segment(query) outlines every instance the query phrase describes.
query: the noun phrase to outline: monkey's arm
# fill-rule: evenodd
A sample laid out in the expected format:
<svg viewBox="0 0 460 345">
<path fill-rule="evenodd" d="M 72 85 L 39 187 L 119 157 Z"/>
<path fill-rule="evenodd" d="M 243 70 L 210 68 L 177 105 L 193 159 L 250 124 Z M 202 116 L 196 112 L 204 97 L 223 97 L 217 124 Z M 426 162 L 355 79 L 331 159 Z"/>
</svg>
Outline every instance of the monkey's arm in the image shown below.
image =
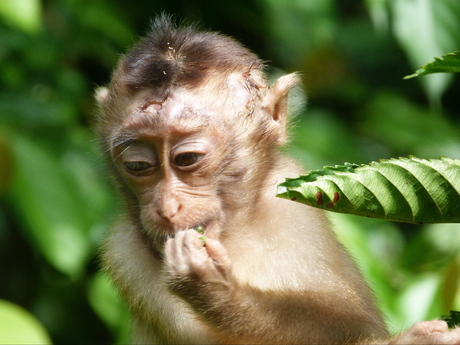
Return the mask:
<svg viewBox="0 0 460 345">
<path fill-rule="evenodd" d="M 246 284 L 242 284 L 232 275 L 231 262 L 225 249 L 219 241 L 208 238 L 205 247 L 194 229 L 177 233 L 175 238 L 168 241 L 165 248 L 165 279 L 169 289 L 182 298 L 198 313 L 202 319 L 214 328 L 220 330 L 222 335 L 221 342 L 226 343 L 344 343 L 345 338 L 352 344 L 362 337 L 367 337 L 375 332 L 375 325 L 367 317 L 366 311 L 358 304 L 343 297 L 346 293 L 332 289 L 321 291 L 296 291 L 260 290 Z"/>
<path fill-rule="evenodd" d="M 179 232 L 175 238 L 168 241 L 165 250 L 165 277 L 168 288 L 174 293 L 184 299 L 212 328 L 220 331 L 219 342 L 231 344 L 243 343 L 300 344 L 381 344 L 460 344 L 460 328 L 449 331 L 444 321 L 433 321 L 419 322 L 402 334 L 392 337 L 385 335 L 383 330 L 377 335 L 379 327 L 359 302 L 345 297 L 346 292 L 336 287 L 329 289 L 305 291 L 287 291 L 261 290 L 238 282 L 232 275 L 231 262 L 225 249 L 219 241 L 207 238 L 205 247 L 199 238 L 200 234 L 193 230 Z"/>
</svg>

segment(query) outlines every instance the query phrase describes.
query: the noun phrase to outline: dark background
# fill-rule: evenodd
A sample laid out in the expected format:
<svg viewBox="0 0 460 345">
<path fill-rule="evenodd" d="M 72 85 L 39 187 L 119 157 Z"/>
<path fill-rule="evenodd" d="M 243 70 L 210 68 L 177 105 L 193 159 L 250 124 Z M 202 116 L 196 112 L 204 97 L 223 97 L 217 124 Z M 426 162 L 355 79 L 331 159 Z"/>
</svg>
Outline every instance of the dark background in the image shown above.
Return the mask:
<svg viewBox="0 0 460 345">
<path fill-rule="evenodd" d="M 346 162 L 365 163 L 383 158 L 413 155 L 423 158 L 460 157 L 459 104 L 460 83 L 457 76 L 439 75 L 406 80 L 401 79 L 435 57 L 460 49 L 460 4 L 457 0 L 423 1 L 243 0 L 239 1 L 185 0 L 116 0 L 26 0 L 0 2 L 0 343 L 5 342 L 9 333 L 44 331 L 41 335 L 30 335 L 26 343 L 45 341 L 48 337 L 55 343 L 126 343 L 129 322 L 126 311 L 103 274 L 99 273 L 97 249 L 106 228 L 117 214 L 117 202 L 111 188 L 91 128 L 96 110 L 93 94 L 96 87 L 106 84 L 120 55 L 147 31 L 151 18 L 162 11 L 193 21 L 200 21 L 202 28 L 220 31 L 239 40 L 270 63 L 269 73 L 272 78 L 293 71 L 302 71 L 303 87 L 293 97 L 298 109 L 289 152 L 310 169 Z M 459 276 L 460 227 L 454 224 L 416 226 L 335 214 L 333 218 L 339 236 L 353 253 L 375 290 L 391 330 L 399 330 L 418 320 L 434 318 L 460 307 Z"/>
</svg>

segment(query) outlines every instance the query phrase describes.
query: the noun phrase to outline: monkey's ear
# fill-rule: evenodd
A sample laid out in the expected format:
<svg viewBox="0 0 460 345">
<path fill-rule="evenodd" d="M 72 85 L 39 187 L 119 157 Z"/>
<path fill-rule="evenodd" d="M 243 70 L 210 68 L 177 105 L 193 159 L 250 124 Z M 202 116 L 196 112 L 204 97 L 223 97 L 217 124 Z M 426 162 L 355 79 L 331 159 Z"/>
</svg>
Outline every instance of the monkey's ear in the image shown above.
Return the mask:
<svg viewBox="0 0 460 345">
<path fill-rule="evenodd" d="M 264 97 L 262 105 L 263 109 L 272 116 L 278 127 L 278 142 L 277 144 L 281 146 L 285 144 L 287 140 L 287 133 L 286 135 L 288 118 L 288 94 L 291 89 L 299 83 L 300 79 L 297 73 L 292 73 L 279 78 Z"/>
<path fill-rule="evenodd" d="M 109 92 L 107 87 L 98 87 L 95 92 L 95 98 L 99 106 L 102 107 L 108 98 Z"/>
</svg>

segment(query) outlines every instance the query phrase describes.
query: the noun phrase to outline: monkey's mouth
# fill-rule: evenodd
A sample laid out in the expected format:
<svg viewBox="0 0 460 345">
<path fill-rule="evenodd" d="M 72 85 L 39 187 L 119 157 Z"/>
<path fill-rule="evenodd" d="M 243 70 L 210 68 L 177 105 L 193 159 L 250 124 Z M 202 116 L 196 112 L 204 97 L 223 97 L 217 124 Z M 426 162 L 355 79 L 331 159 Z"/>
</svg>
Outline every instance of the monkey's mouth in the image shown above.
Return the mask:
<svg viewBox="0 0 460 345">
<path fill-rule="evenodd" d="M 209 221 L 192 227 L 190 228 L 195 230 L 201 234 L 206 237 L 217 239 L 218 235 L 218 225 L 217 220 L 213 220 L 215 221 Z"/>
<path fill-rule="evenodd" d="M 214 219 L 183 226 L 158 226 L 152 229 L 145 229 L 148 236 L 152 238 L 155 244 L 158 248 L 163 247 L 164 243 L 169 239 L 174 237 L 178 232 L 193 229 L 201 234 L 206 237 L 217 239 L 219 232 L 218 219 Z"/>
</svg>

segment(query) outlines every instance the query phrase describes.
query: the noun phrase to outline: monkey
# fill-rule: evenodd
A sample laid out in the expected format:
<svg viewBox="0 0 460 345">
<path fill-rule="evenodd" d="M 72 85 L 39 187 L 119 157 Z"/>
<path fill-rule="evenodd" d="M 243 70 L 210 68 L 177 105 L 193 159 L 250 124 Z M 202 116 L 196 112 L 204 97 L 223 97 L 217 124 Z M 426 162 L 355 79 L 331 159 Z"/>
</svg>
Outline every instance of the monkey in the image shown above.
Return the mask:
<svg viewBox="0 0 460 345">
<path fill-rule="evenodd" d="M 169 344 L 332 344 L 460 343 L 460 329 L 449 331 L 442 321 L 419 323 L 400 336 L 390 337 L 372 292 L 348 253 L 338 241 L 323 211 L 276 197 L 276 186 L 287 177 L 303 174 L 303 168 L 279 150 L 288 142 L 288 92 L 300 82 L 296 73 L 281 76 L 272 86 L 267 81 L 264 62 L 234 39 L 216 32 L 198 30 L 196 25 L 178 24 L 164 13 L 153 20 L 151 31 L 121 58 L 107 87 L 97 94 L 100 108 L 96 131 L 115 185 L 123 199 L 123 212 L 108 233 L 102 249 L 102 262 L 123 297 L 128 303 L 132 317 L 132 343 Z"/>
</svg>

